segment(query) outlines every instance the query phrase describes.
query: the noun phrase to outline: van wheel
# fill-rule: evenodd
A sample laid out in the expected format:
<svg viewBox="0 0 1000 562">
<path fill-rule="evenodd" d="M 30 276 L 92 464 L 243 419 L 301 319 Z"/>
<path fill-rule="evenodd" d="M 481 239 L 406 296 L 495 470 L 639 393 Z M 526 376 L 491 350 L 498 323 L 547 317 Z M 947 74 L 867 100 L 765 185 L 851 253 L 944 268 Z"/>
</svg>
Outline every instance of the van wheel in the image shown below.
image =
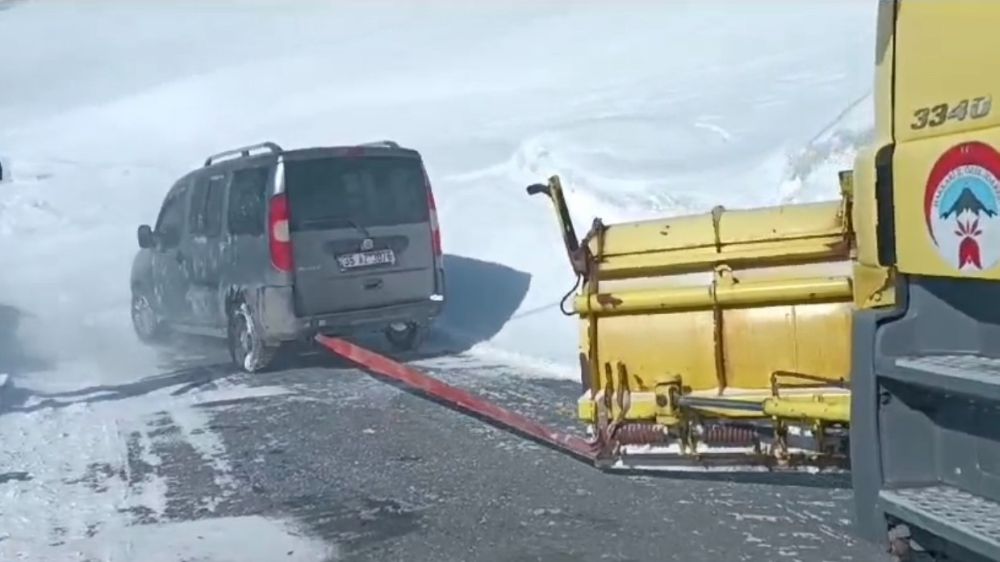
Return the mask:
<svg viewBox="0 0 1000 562">
<path fill-rule="evenodd" d="M 147 294 L 139 288 L 133 290 L 131 302 L 131 317 L 133 329 L 140 341 L 147 343 L 157 343 L 163 340 L 167 331 L 166 327 L 157 314 Z"/>
<path fill-rule="evenodd" d="M 424 329 L 417 323 L 410 322 L 406 323 L 393 324 L 385 328 L 385 335 L 390 344 L 397 350 L 402 351 L 410 351 L 416 349 L 422 342 L 424 334 Z"/>
<path fill-rule="evenodd" d="M 245 372 L 252 373 L 264 370 L 270 365 L 279 347 L 265 344 L 258 329 L 249 306 L 242 301 L 230 311 L 229 316 L 227 340 L 231 359 L 236 366 Z"/>
</svg>

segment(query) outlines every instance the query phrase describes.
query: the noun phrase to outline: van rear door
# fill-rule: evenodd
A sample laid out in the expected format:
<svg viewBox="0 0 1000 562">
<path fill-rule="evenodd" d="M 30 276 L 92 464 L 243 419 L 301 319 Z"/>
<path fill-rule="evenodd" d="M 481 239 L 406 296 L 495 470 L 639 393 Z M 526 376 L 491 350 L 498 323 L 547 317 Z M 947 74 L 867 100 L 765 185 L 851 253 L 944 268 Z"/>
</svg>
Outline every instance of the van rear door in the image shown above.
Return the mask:
<svg viewBox="0 0 1000 562">
<path fill-rule="evenodd" d="M 338 151 L 308 151 L 287 155 L 284 164 L 284 188 L 290 204 L 290 229 L 294 261 L 296 311 L 299 316 L 326 314 L 426 300 L 435 292 L 435 265 L 428 195 L 423 165 L 417 152 L 403 149 L 349 149 Z"/>
</svg>

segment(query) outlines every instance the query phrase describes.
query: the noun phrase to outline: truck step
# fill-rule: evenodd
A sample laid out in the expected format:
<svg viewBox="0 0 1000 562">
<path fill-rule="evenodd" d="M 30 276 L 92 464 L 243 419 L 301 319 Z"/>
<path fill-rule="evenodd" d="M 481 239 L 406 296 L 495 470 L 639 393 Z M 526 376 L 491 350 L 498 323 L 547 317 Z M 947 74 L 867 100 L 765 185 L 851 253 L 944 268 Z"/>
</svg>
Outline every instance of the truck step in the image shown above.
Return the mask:
<svg viewBox="0 0 1000 562">
<path fill-rule="evenodd" d="M 976 495 L 951 486 L 942 485 L 885 490 L 879 493 L 880 508 L 885 512 L 935 535 L 993 560 L 1000 560 L 1000 503 Z"/>
<path fill-rule="evenodd" d="M 928 387 L 1000 402 L 1000 359 L 971 355 L 941 355 L 939 356 L 914 356 L 902 357 L 895 360 L 894 366 L 879 373 L 880 376 Z"/>
</svg>

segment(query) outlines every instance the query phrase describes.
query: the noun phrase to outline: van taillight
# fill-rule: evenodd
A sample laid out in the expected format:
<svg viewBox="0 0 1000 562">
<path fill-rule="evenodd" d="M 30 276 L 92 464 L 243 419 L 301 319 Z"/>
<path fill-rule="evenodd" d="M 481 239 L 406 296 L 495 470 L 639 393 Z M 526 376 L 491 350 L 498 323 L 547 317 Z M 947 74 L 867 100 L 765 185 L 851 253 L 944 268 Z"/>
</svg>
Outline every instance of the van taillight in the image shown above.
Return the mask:
<svg viewBox="0 0 1000 562">
<path fill-rule="evenodd" d="M 428 201 L 429 219 L 431 229 L 432 245 L 435 258 L 440 258 L 443 254 L 440 231 L 437 214 L 435 201 L 429 177 L 425 169 L 424 173 L 425 183 Z"/>
<path fill-rule="evenodd" d="M 293 260 L 289 221 L 289 208 L 286 194 L 282 193 L 271 198 L 268 219 L 268 231 L 271 262 L 276 269 L 283 272 L 291 272 L 293 268 Z"/>
</svg>

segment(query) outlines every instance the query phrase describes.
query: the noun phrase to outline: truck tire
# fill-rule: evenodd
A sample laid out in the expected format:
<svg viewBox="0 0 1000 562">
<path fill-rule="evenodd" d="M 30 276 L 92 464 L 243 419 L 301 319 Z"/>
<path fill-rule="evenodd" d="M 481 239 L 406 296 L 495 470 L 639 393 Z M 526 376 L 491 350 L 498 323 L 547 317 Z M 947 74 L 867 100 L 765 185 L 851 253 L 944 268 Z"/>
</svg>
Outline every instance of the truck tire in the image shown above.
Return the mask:
<svg viewBox="0 0 1000 562">
<path fill-rule="evenodd" d="M 146 291 L 138 287 L 133 289 L 131 301 L 131 317 L 133 330 L 141 342 L 149 344 L 163 342 L 168 331 L 166 326 L 157 314 Z"/>
<path fill-rule="evenodd" d="M 269 367 L 278 350 L 278 346 L 266 344 L 263 339 L 250 307 L 244 302 L 240 301 L 229 312 L 227 336 L 227 342 L 230 356 L 235 366 L 247 373 L 254 373 L 262 371 Z"/>
</svg>

